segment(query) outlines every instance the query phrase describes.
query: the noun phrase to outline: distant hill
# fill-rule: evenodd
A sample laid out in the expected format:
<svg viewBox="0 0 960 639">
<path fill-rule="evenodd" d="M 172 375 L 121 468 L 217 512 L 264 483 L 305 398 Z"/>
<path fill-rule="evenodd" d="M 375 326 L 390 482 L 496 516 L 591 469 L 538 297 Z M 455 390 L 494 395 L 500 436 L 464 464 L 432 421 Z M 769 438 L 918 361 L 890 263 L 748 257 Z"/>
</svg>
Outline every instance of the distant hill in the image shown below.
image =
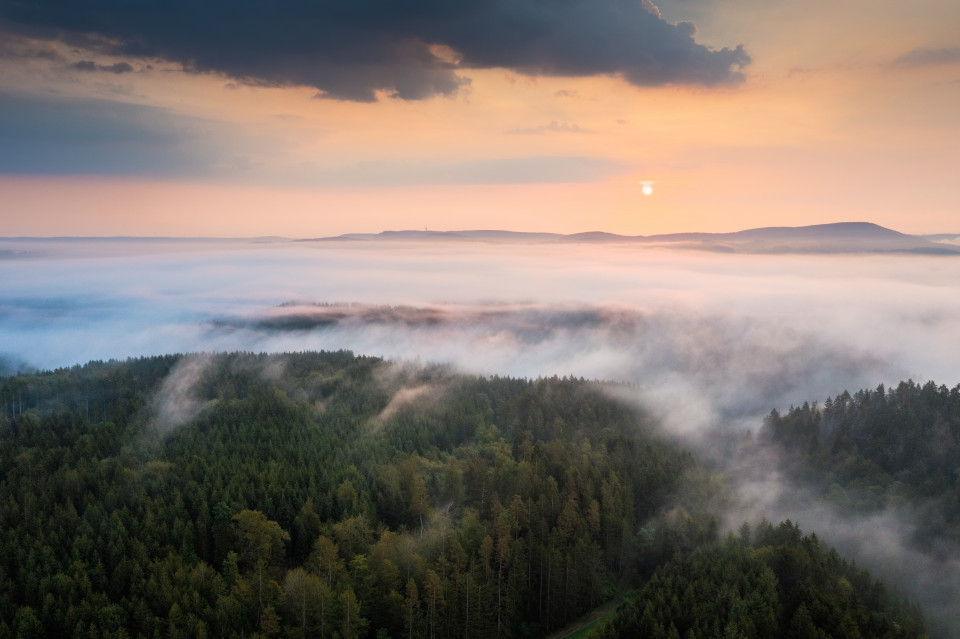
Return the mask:
<svg viewBox="0 0 960 639">
<path fill-rule="evenodd" d="M 114 246 L 155 244 L 160 245 L 188 244 L 200 246 L 206 243 L 278 243 L 419 242 L 442 243 L 461 242 L 497 244 L 625 244 L 748 254 L 844 254 L 848 253 L 954 255 L 960 254 L 960 234 L 909 235 L 868 222 L 846 222 L 795 227 L 765 227 L 726 233 L 691 232 L 642 236 L 630 236 L 598 231 L 567 234 L 497 230 L 471 230 L 449 231 L 414 230 L 385 231 L 378 233 L 352 233 L 331 237 L 292 239 L 280 237 L 231 238 L 115 237 L 22 237 L 0 238 L 7 246 L 0 246 L 0 260 L 26 255 L 18 248 L 23 245 L 64 245 L 90 243 L 106 243 Z"/>
<path fill-rule="evenodd" d="M 907 253 L 952 255 L 960 253 L 960 248 L 933 241 L 924 237 L 904 234 L 875 224 L 863 222 L 849 222 L 795 227 L 767 227 L 720 234 L 698 233 L 663 235 L 644 238 L 644 242 L 669 243 L 681 243 L 687 247 L 748 253 Z"/>
<path fill-rule="evenodd" d="M 440 231 L 387 231 L 375 234 L 349 234 L 333 237 L 298 240 L 307 242 L 356 241 L 420 241 L 443 242 L 531 243 L 542 244 L 569 243 L 584 244 L 627 243 L 724 252 L 774 254 L 804 253 L 819 254 L 852 253 L 894 253 L 948 255 L 960 254 L 960 246 L 954 243 L 960 235 L 947 234 L 924 236 L 908 235 L 868 222 L 847 222 L 796 227 L 766 227 L 727 233 L 705 233 L 701 232 L 638 236 L 629 236 L 603 232 L 587 232 L 571 234 L 535 233 L 494 230 Z"/>
<path fill-rule="evenodd" d="M 567 237 L 560 234 L 527 232 L 518 232 L 499 230 L 436 231 L 422 230 L 402 230 L 400 231 L 386 231 L 375 234 L 354 233 L 331 237 L 297 240 L 301 242 L 315 242 L 352 240 L 365 241 L 475 241 L 484 242 L 551 242 Z"/>
</svg>

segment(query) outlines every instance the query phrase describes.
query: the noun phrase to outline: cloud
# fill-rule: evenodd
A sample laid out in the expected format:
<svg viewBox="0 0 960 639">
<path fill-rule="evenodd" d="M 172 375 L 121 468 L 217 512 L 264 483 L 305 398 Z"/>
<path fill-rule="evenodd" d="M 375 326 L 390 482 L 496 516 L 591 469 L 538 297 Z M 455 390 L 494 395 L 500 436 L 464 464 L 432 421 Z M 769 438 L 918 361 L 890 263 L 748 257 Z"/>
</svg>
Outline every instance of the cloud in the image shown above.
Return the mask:
<svg viewBox="0 0 960 639">
<path fill-rule="evenodd" d="M 0 351 L 0 376 L 12 376 L 24 373 L 30 373 L 37 372 L 33 368 L 26 364 L 21 358 L 14 356 L 8 356 Z"/>
<path fill-rule="evenodd" d="M 382 425 L 402 408 L 409 405 L 422 398 L 431 394 L 436 394 L 435 388 L 429 385 L 425 384 L 413 387 L 405 387 L 401 388 L 393 395 L 385 408 L 376 416 L 372 420 L 375 425 Z"/>
<path fill-rule="evenodd" d="M 372 0 L 349 3 L 322 0 L 315 2 L 238 3 L 219 0 L 200 2 L 174 1 L 147 11 L 142 4 L 116 0 L 43 0 L 36 2 L 7 2 L 0 4 L 0 16 L 9 32 L 60 39 L 82 49 L 110 55 L 162 59 L 182 63 L 187 70 L 218 72 L 249 83 L 268 86 L 311 85 L 330 98 L 374 102 L 380 91 L 404 100 L 454 94 L 468 81 L 465 75 L 472 69 L 502 68 L 529 75 L 570 76 L 617 75 L 638 87 L 671 84 L 718 85 L 742 81 L 741 69 L 751 61 L 741 45 L 714 50 L 695 41 L 690 24 L 666 22 L 651 0 L 569 0 L 561 3 L 532 0 L 471 0 L 455 2 Z"/>
<path fill-rule="evenodd" d="M 332 169 L 304 172 L 301 176 L 291 172 L 287 178 L 315 184 L 326 184 L 344 186 L 390 186 L 415 184 L 440 185 L 561 183 L 580 183 L 600 181 L 624 170 L 624 165 L 611 159 L 577 156 L 563 157 L 535 156 L 523 158 L 503 158 L 475 160 L 420 161 L 392 162 L 368 161 Z"/>
<path fill-rule="evenodd" d="M 674 433 L 690 437 L 720 423 L 732 424 L 761 416 L 773 407 L 794 403 L 798 387 L 826 394 L 854 379 L 870 380 L 890 364 L 869 352 L 837 348 L 826 340 L 790 327 L 782 327 L 750 317 L 732 317 L 720 313 L 698 314 L 616 305 L 529 303 L 523 304 L 398 306 L 350 305 L 285 305 L 250 316 L 219 317 L 211 326 L 214 332 L 242 331 L 265 340 L 324 340 L 334 344 L 345 340 L 351 347 L 397 357 L 421 356 L 433 361 L 451 361 L 461 368 L 477 372 L 506 372 L 526 376 L 566 374 L 628 382 L 639 385 L 625 392 L 659 418 Z M 374 339 L 363 347 L 352 340 Z"/>
<path fill-rule="evenodd" d="M 237 142 L 224 125 L 199 118 L 178 115 L 164 108 L 97 99 L 46 97 L 29 97 L 0 92 L 0 173 L 49 175 L 53 174 L 183 176 L 216 175 L 222 172 L 225 163 Z"/>
<path fill-rule="evenodd" d="M 744 256 L 625 247 L 456 244 L 370 245 L 366 243 L 218 244 L 0 242 L 0 249 L 33 252 L 31 260 L 7 259 L 0 289 L 0 342 L 8 353 L 38 368 L 147 353 L 223 350 L 268 351 L 347 348 L 365 354 L 450 363 L 471 371 L 529 376 L 564 374 L 631 382 L 650 405 L 675 418 L 670 428 L 693 432 L 712 422 L 737 423 L 788 405 L 909 377 L 953 384 L 960 350 L 953 338 L 960 329 L 960 294 L 960 260 L 945 257 L 829 256 Z M 276 307 L 289 299 L 362 302 L 357 308 Z M 670 406 L 686 406 L 685 417 Z"/>
<path fill-rule="evenodd" d="M 155 429 L 161 433 L 166 434 L 184 425 L 199 415 L 206 403 L 198 398 L 195 393 L 198 383 L 213 363 L 213 357 L 207 354 L 198 354 L 184 357 L 177 362 L 162 383 L 151 403 L 154 413 L 152 424 Z"/>
<path fill-rule="evenodd" d="M 914 68 L 932 66 L 939 66 L 960 63 L 960 48 L 939 48 L 935 49 L 923 48 L 918 48 L 907 52 L 892 61 L 890 66 L 902 68 Z"/>
<path fill-rule="evenodd" d="M 506 132 L 508 134 L 532 134 L 537 135 L 545 133 L 591 133 L 591 131 L 581 128 L 578 124 L 565 122 L 552 121 L 548 124 L 530 128 L 520 128 L 511 130 Z"/>
<path fill-rule="evenodd" d="M 5 33 L 0 29 L 3 37 L 0 37 L 0 59 L 7 58 L 20 58 L 27 59 L 31 58 L 54 61 L 60 61 L 64 59 L 60 52 L 48 42 L 42 42 L 14 33 Z"/>
<path fill-rule="evenodd" d="M 255 161 L 267 149 L 282 148 L 283 139 L 263 139 L 219 122 L 178 114 L 165 108 L 98 99 L 66 98 L 55 96 L 30 97 L 0 92 L 0 173 L 50 175 L 67 174 L 137 176 L 238 178 L 273 184 L 359 186 L 578 183 L 600 181 L 625 170 L 623 164 L 611 159 L 578 156 L 560 157 L 543 156 L 473 160 L 449 159 L 441 161 L 369 161 L 323 169 L 310 164 L 269 168 Z M 118 86 L 113 93 L 123 93 Z"/>
<path fill-rule="evenodd" d="M 131 64 L 122 61 L 109 65 L 102 65 L 89 60 L 82 60 L 70 65 L 72 69 L 83 71 L 104 71 L 119 74 L 130 72 L 135 69 Z"/>
<path fill-rule="evenodd" d="M 658 18 L 662 18 L 661 12 L 658 6 L 657 6 L 650 0 L 641 0 L 641 5 L 644 10 Z"/>
</svg>

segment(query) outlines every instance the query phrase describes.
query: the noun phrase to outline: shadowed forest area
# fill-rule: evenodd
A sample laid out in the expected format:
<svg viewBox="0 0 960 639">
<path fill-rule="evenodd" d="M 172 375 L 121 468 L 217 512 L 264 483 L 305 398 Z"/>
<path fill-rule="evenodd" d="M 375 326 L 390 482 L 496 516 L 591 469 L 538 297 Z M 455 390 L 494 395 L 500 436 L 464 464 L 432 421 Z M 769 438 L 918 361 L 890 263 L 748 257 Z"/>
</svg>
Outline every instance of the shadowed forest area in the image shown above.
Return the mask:
<svg viewBox="0 0 960 639">
<path fill-rule="evenodd" d="M 597 637 L 920 637 L 926 633 L 920 610 L 790 522 L 744 524 L 737 534 L 720 532 L 719 516 L 708 508 L 720 486 L 689 453 L 661 438 L 651 417 L 610 397 L 605 384 L 569 378 L 525 379 L 458 375 L 442 367 L 403 365 L 341 351 L 276 355 L 234 354 L 168 356 L 104 362 L 0 379 L 0 522 L 0 636 L 129 637 L 535 637 L 547 635 L 633 588 L 615 616 L 595 631 Z M 796 463 L 842 463 L 863 445 L 822 443 L 818 412 L 807 407 L 769 418 L 761 436 L 808 451 Z M 918 405 L 952 398 L 958 393 L 905 385 Z M 948 485 L 920 478 L 927 466 L 915 468 L 917 481 L 897 479 L 912 490 L 943 491 Z M 853 444 L 863 438 L 839 416 L 828 433 Z M 917 435 L 937 452 L 953 418 L 944 413 L 947 426 Z M 930 534 L 953 534 L 948 526 Z"/>
<path fill-rule="evenodd" d="M 785 452 L 786 472 L 806 485 L 815 487 L 824 497 L 855 514 L 865 514 L 882 510 L 889 506 L 916 506 L 914 545 L 926 552 L 934 551 L 944 542 L 960 543 L 960 468 L 957 461 L 960 450 L 960 385 L 951 389 L 928 382 L 922 385 L 907 381 L 889 389 L 861 390 L 851 395 L 848 391 L 826 400 L 822 406 L 805 404 L 781 415 L 775 410 L 766 418 L 761 432 L 763 441 L 772 443 Z"/>
</svg>

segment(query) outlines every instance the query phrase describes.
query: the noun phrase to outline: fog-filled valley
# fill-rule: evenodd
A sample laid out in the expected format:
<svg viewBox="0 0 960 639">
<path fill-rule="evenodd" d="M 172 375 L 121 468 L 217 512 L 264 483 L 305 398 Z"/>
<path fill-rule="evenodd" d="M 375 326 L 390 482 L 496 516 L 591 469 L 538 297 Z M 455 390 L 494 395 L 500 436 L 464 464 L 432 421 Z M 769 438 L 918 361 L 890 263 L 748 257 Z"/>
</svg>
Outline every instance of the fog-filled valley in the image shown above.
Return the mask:
<svg viewBox="0 0 960 639">
<path fill-rule="evenodd" d="M 732 384 L 738 391 L 711 392 L 709 387 L 742 375 L 749 381 L 781 379 L 774 396 L 746 402 L 760 412 L 836 392 L 909 378 L 950 380 L 959 348 L 951 339 L 960 324 L 960 299 L 955 295 L 960 264 L 951 258 L 896 255 L 781 256 L 720 254 L 640 248 L 631 245 L 585 246 L 538 246 L 486 244 L 311 244 L 235 241 L 2 241 L 4 278 L 0 285 L 0 328 L 6 367 L 55 367 L 103 358 L 182 351 L 259 350 L 266 351 L 341 348 L 392 358 L 450 362 L 468 371 L 529 376 L 567 374 L 642 383 L 643 387 L 693 384 L 732 403 L 753 394 L 750 384 Z M 320 304 L 346 306 L 329 321 L 283 323 L 283 317 L 322 315 Z M 361 306 L 403 307 L 395 316 L 365 312 Z"/>
<path fill-rule="evenodd" d="M 358 242 L 299 243 L 267 238 L 259 240 L 25 240 L 0 242 L 0 357 L 4 436 L 43 450 L 42 430 L 54 416 L 72 415 L 56 434 L 62 462 L 80 474 L 49 480 L 56 504 L 89 505 L 92 477 L 114 476 L 113 502 L 137 513 L 141 490 L 155 505 L 175 482 L 163 469 L 184 470 L 184 503 L 156 506 L 181 523 L 161 536 L 141 528 L 143 562 L 166 578 L 213 582 L 194 567 L 209 562 L 225 581 L 204 596 L 237 606 L 258 630 L 297 626 L 290 601 L 309 587 L 317 533 L 337 542 L 345 565 L 329 564 L 326 585 L 339 621 L 367 582 L 366 627 L 334 630 L 373 637 L 380 628 L 417 636 L 459 636 L 471 613 L 484 624 L 472 636 L 537 636 L 557 629 L 618 594 L 618 587 L 639 574 L 637 620 L 648 603 L 660 610 L 651 582 L 667 592 L 678 574 L 713 570 L 702 557 L 719 557 L 745 571 L 738 599 L 766 602 L 766 569 L 788 588 L 784 565 L 797 547 L 842 589 L 825 595 L 843 603 L 848 591 L 878 607 L 849 624 L 906 614 L 910 606 L 870 591 L 862 566 L 923 606 L 931 635 L 959 637 L 954 604 L 960 597 L 960 513 L 955 472 L 960 444 L 960 342 L 960 259 L 933 255 L 749 255 L 619 244 L 581 245 L 410 242 L 392 245 Z M 279 458 L 303 445 L 324 447 L 300 431 L 318 425 L 365 435 L 307 489 Z M 223 568 L 230 544 L 215 524 L 274 530 L 245 512 L 262 511 L 282 527 L 286 557 L 238 553 L 232 578 Z M 202 454 L 204 433 L 249 454 L 250 490 L 223 481 Z M 229 431 L 252 415 L 282 416 L 298 433 L 293 443 L 269 439 L 281 454 L 266 452 L 252 432 Z M 536 458 L 558 482 L 558 499 L 577 505 L 569 512 L 537 502 L 549 492 L 541 477 L 515 489 L 517 467 Z M 636 510 L 629 516 L 609 514 L 611 476 L 625 473 L 631 453 L 644 460 L 629 481 Z M 804 626 L 800 595 L 781 590 L 778 613 L 743 636 Z M 205 610 L 162 595 L 167 612 L 176 603 L 182 631 L 202 621 L 213 635 L 244 631 L 242 624 L 210 628 Z M 395 565 L 399 586 L 361 579 L 353 554 Z M 250 594 L 260 559 L 269 564 L 278 590 L 268 606 Z M 136 604 L 116 600 L 114 613 L 143 632 L 161 628 L 156 608 L 134 623 Z M 14 493 L 14 475 L 30 483 L 29 465 L 6 447 L 3 486 Z M 229 356 L 223 353 L 297 353 L 342 350 L 378 358 Z M 471 521 L 491 507 L 492 498 L 515 517 L 511 528 Z M 566 553 L 579 580 L 555 582 L 553 552 Z M 550 531 L 593 539 L 587 546 L 554 547 Z M 910 625 L 900 627 L 858 625 L 859 632 L 909 636 Z M 448 542 L 464 545 L 463 570 L 448 569 Z M 85 451 L 101 460 L 97 476 L 73 447 L 89 436 Z M 448 626 L 441 626 L 424 588 L 445 602 Z M 24 521 L 33 498 L 22 485 L 14 500 Z M 455 595 L 465 578 L 481 589 L 469 614 L 470 595 Z M 76 612 L 49 610 L 50 618 L 85 620 L 77 597 Z M 476 459 L 492 460 L 488 486 L 472 465 Z M 298 629 L 304 636 L 322 636 L 317 615 Z M 107 569 L 102 567 L 105 592 L 122 592 Z M 195 568 L 162 563 L 168 549 Z M 568 607 L 544 612 L 543 592 Z M 828 558 L 830 545 L 857 567 Z M 629 634 L 629 604 L 617 626 Z M 483 608 L 501 592 L 520 593 Z M 376 591 L 388 601 L 372 613 Z M 101 631 L 123 625 L 100 618 Z M 542 580 L 527 593 L 519 581 Z M 126 362 L 126 358 L 196 354 Z M 818 624 L 817 604 L 803 600 Z M 603 566 L 583 576 L 583 564 Z"/>
</svg>

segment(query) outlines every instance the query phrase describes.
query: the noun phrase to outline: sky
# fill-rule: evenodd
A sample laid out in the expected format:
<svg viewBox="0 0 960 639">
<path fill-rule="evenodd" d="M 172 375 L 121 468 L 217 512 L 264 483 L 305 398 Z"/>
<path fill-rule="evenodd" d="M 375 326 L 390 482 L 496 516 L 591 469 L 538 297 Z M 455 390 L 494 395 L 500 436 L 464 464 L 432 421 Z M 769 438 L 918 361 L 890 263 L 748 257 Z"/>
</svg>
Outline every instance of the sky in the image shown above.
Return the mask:
<svg viewBox="0 0 960 639">
<path fill-rule="evenodd" d="M 0 236 L 116 236 L 314 237 L 402 229 L 498 229 L 568 233 L 599 230 L 630 235 L 868 221 L 908 233 L 956 233 L 960 161 L 960 4 L 952 0 L 879 1 L 767 0 L 498 0 L 386 2 L 170 0 L 0 0 Z M 652 182 L 652 193 L 644 195 L 641 182 Z"/>
</svg>

